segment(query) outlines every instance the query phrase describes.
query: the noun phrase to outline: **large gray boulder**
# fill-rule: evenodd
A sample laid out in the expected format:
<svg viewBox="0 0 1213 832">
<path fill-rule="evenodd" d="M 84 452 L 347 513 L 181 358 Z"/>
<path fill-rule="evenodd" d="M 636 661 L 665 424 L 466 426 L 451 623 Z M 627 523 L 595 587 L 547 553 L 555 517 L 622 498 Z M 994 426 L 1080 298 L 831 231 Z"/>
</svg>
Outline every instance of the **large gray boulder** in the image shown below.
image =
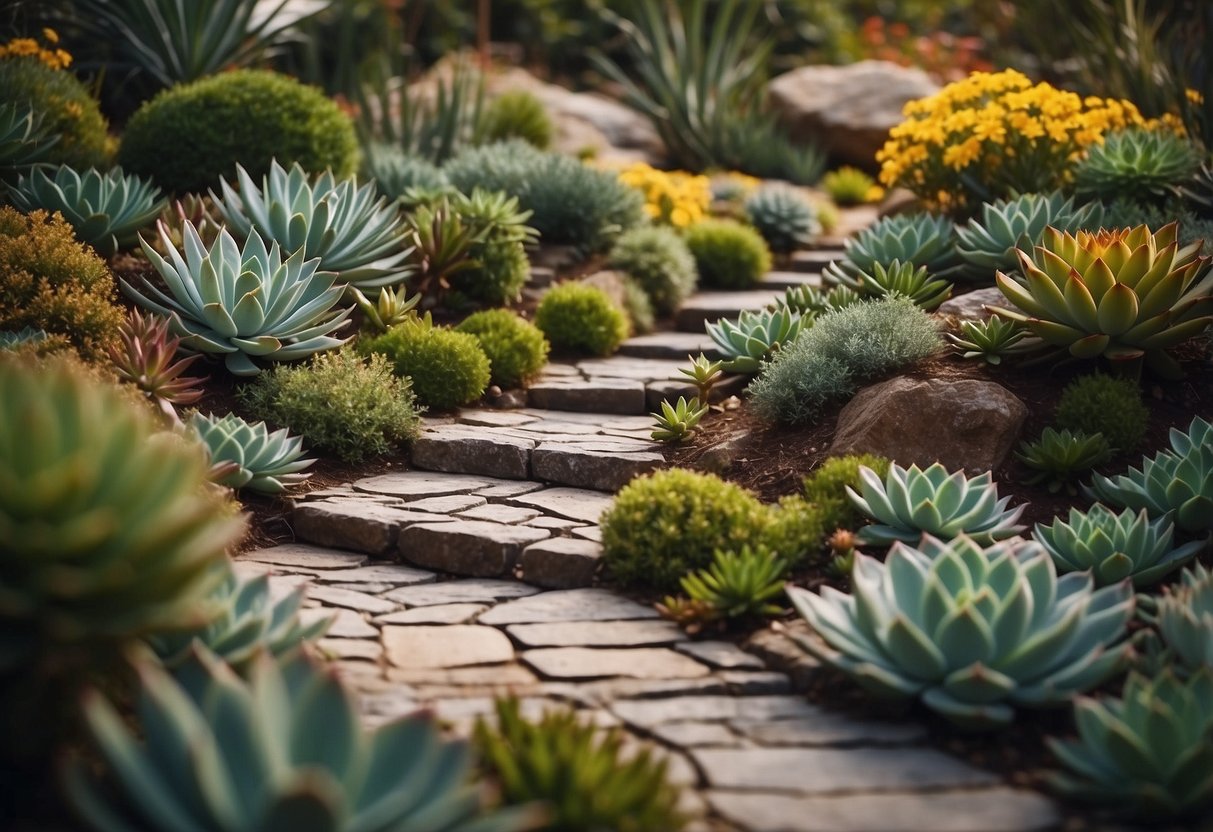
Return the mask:
<svg viewBox="0 0 1213 832">
<path fill-rule="evenodd" d="M 793 139 L 818 143 L 835 158 L 870 169 L 876 167 L 875 154 L 883 145 L 891 128 L 903 120 L 902 109 L 908 101 L 934 94 L 941 88 L 923 70 L 902 67 L 892 62 L 870 60 L 844 66 L 808 66 L 795 69 L 772 80 L 768 88 L 771 105 Z"/>
<path fill-rule="evenodd" d="M 952 380 L 899 377 L 863 389 L 841 410 L 830 455 L 869 453 L 885 456 L 904 466 L 915 464 L 924 467 L 938 461 L 950 470 L 964 470 L 973 475 L 998 468 L 1013 448 L 1028 412 L 1025 404 L 1007 389 L 995 383 L 973 379 Z"/>
</svg>

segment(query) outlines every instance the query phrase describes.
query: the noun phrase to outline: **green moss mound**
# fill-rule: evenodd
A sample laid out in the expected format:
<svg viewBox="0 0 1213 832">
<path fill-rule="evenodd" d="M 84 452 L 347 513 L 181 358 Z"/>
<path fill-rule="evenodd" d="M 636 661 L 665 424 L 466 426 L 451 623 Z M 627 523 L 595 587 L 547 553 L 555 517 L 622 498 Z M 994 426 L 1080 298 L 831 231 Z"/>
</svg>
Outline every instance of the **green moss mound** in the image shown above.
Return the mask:
<svg viewBox="0 0 1213 832">
<path fill-rule="evenodd" d="M 0 102 L 12 101 L 31 106 L 48 135 L 60 137 L 47 151 L 45 161 L 52 164 L 65 164 L 79 170 L 95 167 L 102 169 L 108 166 L 111 155 L 108 127 L 96 101 L 80 81 L 68 71 L 52 69 L 33 57 L 12 57 L 0 59 Z"/>
<path fill-rule="evenodd" d="M 694 291 L 698 277 L 695 259 L 684 240 L 672 229 L 660 226 L 635 228 L 621 236 L 610 252 L 609 261 L 611 268 L 622 271 L 638 283 L 650 298 L 655 312 L 662 315 L 672 314 L 685 299 Z"/>
<path fill-rule="evenodd" d="M 490 362 L 492 383 L 504 388 L 520 387 L 538 374 L 547 363 L 549 345 L 541 331 L 516 313 L 505 309 L 493 309 L 475 313 L 463 321 L 455 330 L 475 335 Z"/>
<path fill-rule="evenodd" d="M 386 357 L 398 375 L 410 377 L 413 391 L 420 403 L 433 410 L 448 410 L 468 403 L 482 396 L 490 381 L 490 363 L 475 335 L 434 326 L 427 320 L 414 320 L 403 323 L 376 337 L 359 342 L 359 351 L 364 354 L 379 353 Z"/>
<path fill-rule="evenodd" d="M 608 356 L 614 353 L 628 334 L 628 321 L 624 312 L 614 305 L 607 294 L 601 289 L 575 282 L 567 282 L 554 287 L 544 295 L 536 312 L 535 324 L 546 336 L 555 349 L 598 356 Z"/>
<path fill-rule="evenodd" d="M 1142 400 L 1140 388 L 1134 380 L 1095 373 L 1077 378 L 1064 388 L 1058 403 L 1055 415 L 1055 427 L 1089 434 L 1102 433 L 1112 447 L 1119 453 L 1127 453 L 1138 449 L 1145 436 L 1149 419 L 1149 410 Z"/>
<path fill-rule="evenodd" d="M 685 240 L 695 260 L 701 285 L 708 288 L 738 290 L 752 288 L 771 267 L 771 252 L 762 236 L 754 229 L 732 220 L 722 219 L 710 219 L 695 224 L 686 231 Z"/>
</svg>

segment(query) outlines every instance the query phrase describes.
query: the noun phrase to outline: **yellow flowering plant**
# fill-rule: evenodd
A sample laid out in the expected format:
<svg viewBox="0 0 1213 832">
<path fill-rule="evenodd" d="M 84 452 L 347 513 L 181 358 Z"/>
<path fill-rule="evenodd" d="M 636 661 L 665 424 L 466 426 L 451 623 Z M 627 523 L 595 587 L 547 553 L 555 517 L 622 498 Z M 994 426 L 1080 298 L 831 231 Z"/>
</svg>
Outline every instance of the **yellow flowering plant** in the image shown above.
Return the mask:
<svg viewBox="0 0 1213 832">
<path fill-rule="evenodd" d="M 712 199 L 711 181 L 707 176 L 691 174 L 683 171 L 662 171 L 640 161 L 619 169 L 618 177 L 622 183 L 641 192 L 645 198 L 644 210 L 652 220 L 678 228 L 685 228 L 698 222 L 707 217 Z"/>
<path fill-rule="evenodd" d="M 976 72 L 929 97 L 909 102 L 904 109 L 905 121 L 894 128 L 876 160 L 881 164 L 880 180 L 885 186 L 911 189 L 933 209 L 964 216 L 986 202 L 1020 193 L 1049 191 L 1066 185 L 1071 175 L 1071 166 L 1091 144 L 1102 142 L 1105 133 L 1130 126 L 1150 126 L 1131 102 L 1078 95 L 1043 83 L 1034 83 L 1014 69 L 994 73 Z"/>
<path fill-rule="evenodd" d="M 67 68 L 72 62 L 72 54 L 57 46 L 60 40 L 56 30 L 49 28 L 42 28 L 42 35 L 46 45 L 42 45 L 35 38 L 25 37 L 14 38 L 0 45 L 0 59 L 11 57 L 33 57 L 52 69 L 58 70 Z"/>
</svg>

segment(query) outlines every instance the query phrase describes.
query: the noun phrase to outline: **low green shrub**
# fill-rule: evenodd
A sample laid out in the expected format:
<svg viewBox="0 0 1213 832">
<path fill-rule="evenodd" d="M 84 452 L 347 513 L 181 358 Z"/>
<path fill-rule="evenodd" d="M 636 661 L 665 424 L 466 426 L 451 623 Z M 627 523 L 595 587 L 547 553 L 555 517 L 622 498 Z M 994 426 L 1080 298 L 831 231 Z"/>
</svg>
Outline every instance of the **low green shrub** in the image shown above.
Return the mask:
<svg viewBox="0 0 1213 832">
<path fill-rule="evenodd" d="M 656 315 L 651 298 L 637 281 L 629 276 L 625 278 L 623 283 L 624 297 L 624 310 L 631 324 L 631 330 L 633 334 L 644 334 L 652 332 L 656 327 Z"/>
<path fill-rule="evenodd" d="M 478 239 L 469 246 L 468 255 L 473 262 L 470 266 L 453 274 L 451 278 L 451 291 L 471 300 L 488 305 L 499 305 L 517 302 L 530 275 L 530 265 L 525 246 L 535 241 L 537 233 L 530 223 L 531 213 L 520 208 L 518 200 L 504 193 L 476 190 L 469 196 L 461 195 L 454 199 L 454 207 L 463 222 L 477 233 Z"/>
<path fill-rule="evenodd" d="M 502 309 L 493 309 L 475 313 L 464 320 L 455 330 L 475 335 L 491 364 L 491 382 L 503 388 L 510 388 L 522 386 L 541 371 L 546 364 L 550 347 L 541 330 L 513 311 Z"/>
<path fill-rule="evenodd" d="M 1082 376 L 1069 383 L 1063 390 L 1055 412 L 1054 421 L 1058 428 L 1089 434 L 1101 433 L 1115 451 L 1123 454 L 1136 450 L 1145 437 L 1149 419 L 1149 411 L 1142 399 L 1140 388 L 1134 380 L 1098 373 Z"/>
<path fill-rule="evenodd" d="M 750 386 L 753 407 L 762 417 L 785 423 L 808 423 L 817 418 L 824 406 L 833 401 L 850 395 L 861 382 L 881 376 L 934 354 L 942 346 L 937 326 L 930 316 L 906 298 L 894 297 L 855 304 L 823 316 L 814 326 L 776 354 Z"/>
<path fill-rule="evenodd" d="M 826 533 L 841 529 L 854 530 L 865 518 L 847 497 L 845 489 L 849 486 L 857 490 L 861 484 L 858 469 L 862 466 L 871 469 L 883 479 L 887 474 L 891 460 L 881 456 L 869 454 L 832 457 L 824 461 L 803 480 L 803 496 L 820 510 Z"/>
<path fill-rule="evenodd" d="M 546 150 L 551 144 L 555 130 L 553 123 L 543 103 L 534 93 L 524 90 L 506 91 L 490 100 L 484 109 L 479 127 L 479 138 L 485 142 L 498 142 L 513 139 L 520 139 L 537 148 Z"/>
<path fill-rule="evenodd" d="M 239 390 L 238 395 L 252 415 L 304 438 L 310 448 L 332 454 L 347 462 L 354 462 L 388 453 L 396 443 L 409 441 L 418 435 L 420 423 L 418 410 L 409 380 L 394 375 L 386 357 L 375 353 L 366 360 L 347 347 L 340 350 L 316 354 L 307 364 L 279 364 Z"/>
<path fill-rule="evenodd" d="M 16 102 L 32 107 L 34 116 L 48 136 L 57 136 L 58 140 L 46 149 L 44 159 L 47 163 L 67 165 L 82 171 L 91 167 L 106 168 L 112 156 L 107 124 L 96 101 L 81 82 L 70 71 L 51 68 L 32 56 L 20 57 L 10 56 L 0 59 L 0 102 Z"/>
<path fill-rule="evenodd" d="M 681 236 L 671 228 L 663 226 L 651 226 L 633 229 L 620 236 L 611 250 L 608 261 L 611 268 L 624 272 L 640 286 L 652 301 L 653 310 L 660 315 L 671 315 L 694 290 L 698 277 L 695 260 Z"/>
<path fill-rule="evenodd" d="M 449 181 L 438 166 L 424 157 L 411 155 L 395 145 L 373 144 L 367 148 L 362 163 L 362 171 L 366 176 L 375 180 L 381 193 L 393 199 L 400 199 L 413 189 L 429 193 L 437 192 L 449 186 Z"/>
<path fill-rule="evenodd" d="M 286 167 L 296 162 L 311 173 L 331 169 L 338 176 L 348 176 L 357 168 L 358 148 L 352 120 L 317 88 L 308 87 L 287 76 L 263 70 L 237 70 L 167 89 L 143 105 L 127 123 L 119 153 L 120 162 L 127 171 L 151 177 L 160 186 L 171 192 L 200 192 L 217 185 L 220 178 L 235 181 L 237 163 L 255 180 L 268 173 L 272 159 Z"/>
<path fill-rule="evenodd" d="M 769 550 L 793 567 L 803 562 L 820 550 L 824 538 L 832 530 L 820 505 L 809 501 L 799 495 L 790 495 L 780 499 L 777 508 L 773 511 L 769 527 L 764 537 L 764 541 Z"/>
<path fill-rule="evenodd" d="M 0 330 L 19 330 L 30 327 L 67 338 L 82 356 L 91 360 L 104 358 L 108 344 L 116 340 L 125 315 L 116 301 L 116 287 L 105 263 L 88 248 L 75 240 L 73 228 L 58 214 L 50 215 L 41 210 L 25 215 L 10 207 L 0 207 Z"/>
<path fill-rule="evenodd" d="M 628 334 L 628 323 L 624 312 L 614 305 L 608 295 L 600 288 L 575 282 L 562 283 L 548 291 L 541 300 L 535 315 L 535 324 L 546 336 L 556 350 L 585 353 L 597 356 L 608 356 L 615 352 Z"/>
<path fill-rule="evenodd" d="M 675 468 L 636 478 L 618 493 L 612 505 L 602 516 L 603 560 L 611 577 L 626 585 L 645 586 L 664 591 L 677 591 L 682 577 L 691 570 L 709 567 L 717 549 L 731 551 L 765 537 L 771 524 L 771 510 L 745 489 L 711 475 Z"/>
<path fill-rule="evenodd" d="M 434 326 L 428 318 L 404 322 L 375 337 L 358 341 L 358 348 L 363 354 L 381 353 L 391 362 L 397 375 L 409 377 L 414 394 L 422 405 L 435 410 L 448 410 L 468 403 L 480 397 L 488 386 L 490 378 L 490 363 L 475 335 Z"/>
<path fill-rule="evenodd" d="M 771 253 L 766 243 L 757 231 L 733 220 L 721 219 L 710 219 L 695 224 L 686 230 L 685 241 L 695 260 L 701 285 L 708 288 L 721 289 L 747 289 L 753 287 L 771 267 Z"/>
</svg>

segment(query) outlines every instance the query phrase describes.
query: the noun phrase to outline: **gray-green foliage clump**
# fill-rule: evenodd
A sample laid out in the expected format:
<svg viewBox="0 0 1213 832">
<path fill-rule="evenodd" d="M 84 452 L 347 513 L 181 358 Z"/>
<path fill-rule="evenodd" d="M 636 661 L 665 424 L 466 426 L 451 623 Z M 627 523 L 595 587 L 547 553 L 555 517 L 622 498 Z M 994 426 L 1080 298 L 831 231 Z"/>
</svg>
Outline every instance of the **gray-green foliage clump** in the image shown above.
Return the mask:
<svg viewBox="0 0 1213 832">
<path fill-rule="evenodd" d="M 560 154 L 541 151 L 520 139 L 465 150 L 455 155 L 443 168 L 451 183 L 461 192 L 470 193 L 478 187 L 488 191 L 501 191 L 518 198 L 521 208 L 533 212 L 530 222 L 546 242 L 572 245 L 588 253 L 606 250 L 621 233 L 644 222 L 643 195 L 621 183 L 613 173 L 589 167 L 576 159 Z"/>
<path fill-rule="evenodd" d="M 1124 453 L 1134 451 L 1145 437 L 1149 419 L 1149 411 L 1142 399 L 1139 385 L 1132 380 L 1094 372 L 1074 380 L 1063 389 L 1055 414 L 1055 422 L 1058 428 L 1090 434 L 1101 433 L 1116 452 Z"/>
<path fill-rule="evenodd" d="M 553 123 L 542 101 L 532 92 L 525 90 L 510 90 L 492 99 L 485 107 L 479 127 L 480 138 L 485 141 L 492 142 L 520 139 L 540 149 L 547 149 L 551 144 L 555 130 Z"/>
<path fill-rule="evenodd" d="M 254 178 L 267 174 L 273 159 L 285 167 L 297 161 L 306 171 L 319 172 L 330 168 L 339 178 L 354 172 L 359 152 L 352 120 L 320 91 L 286 76 L 264 70 L 241 70 L 224 73 L 167 89 L 142 106 L 127 123 L 118 159 L 128 172 L 151 177 L 160 187 L 175 193 L 203 192 L 223 178 L 234 179 L 238 163 Z"/>
<path fill-rule="evenodd" d="M 393 374 L 391 365 L 383 355 L 373 354 L 366 359 L 347 348 L 315 355 L 307 364 L 278 365 L 240 390 L 238 395 L 254 416 L 290 430 L 305 439 L 310 447 L 333 454 L 349 463 L 389 452 L 395 444 L 415 438 L 419 430 L 419 411 L 409 380 Z"/>
<path fill-rule="evenodd" d="M 623 272 L 636 281 L 649 297 L 656 313 L 669 316 L 694 291 L 698 276 L 695 260 L 685 242 L 673 229 L 661 226 L 649 226 L 634 229 L 623 234 L 616 242 L 609 255 L 609 266 Z"/>
<path fill-rule="evenodd" d="M 723 219 L 709 219 L 692 225 L 686 232 L 686 242 L 695 260 L 701 283 L 705 287 L 723 289 L 751 289 L 771 267 L 771 254 L 766 242 L 756 230 L 733 220 Z"/>
<path fill-rule="evenodd" d="M 480 397 L 488 386 L 490 378 L 490 363 L 475 335 L 434 326 L 428 318 L 403 322 L 377 337 L 358 341 L 359 350 L 365 354 L 381 353 L 391 362 L 397 374 L 409 377 L 413 391 L 420 403 L 435 410 L 446 410 L 466 404 Z"/>
<path fill-rule="evenodd" d="M 776 354 L 750 386 L 754 409 L 763 417 L 785 423 L 807 423 L 816 418 L 828 403 L 852 394 L 859 384 L 930 356 L 940 348 L 941 343 L 936 324 L 931 317 L 908 299 L 895 297 L 857 304 L 823 316 L 814 326 Z"/>
<path fill-rule="evenodd" d="M 628 334 L 628 323 L 625 313 L 613 304 L 606 292 L 597 287 L 574 282 L 567 282 L 554 287 L 544 295 L 536 312 L 535 323 L 543 332 L 555 349 L 607 357 L 615 352 Z"/>
<path fill-rule="evenodd" d="M 550 347 L 541 330 L 511 310 L 495 309 L 473 313 L 455 329 L 475 336 L 490 361 L 492 383 L 507 388 L 521 386 L 540 372 L 546 364 Z"/>
</svg>

